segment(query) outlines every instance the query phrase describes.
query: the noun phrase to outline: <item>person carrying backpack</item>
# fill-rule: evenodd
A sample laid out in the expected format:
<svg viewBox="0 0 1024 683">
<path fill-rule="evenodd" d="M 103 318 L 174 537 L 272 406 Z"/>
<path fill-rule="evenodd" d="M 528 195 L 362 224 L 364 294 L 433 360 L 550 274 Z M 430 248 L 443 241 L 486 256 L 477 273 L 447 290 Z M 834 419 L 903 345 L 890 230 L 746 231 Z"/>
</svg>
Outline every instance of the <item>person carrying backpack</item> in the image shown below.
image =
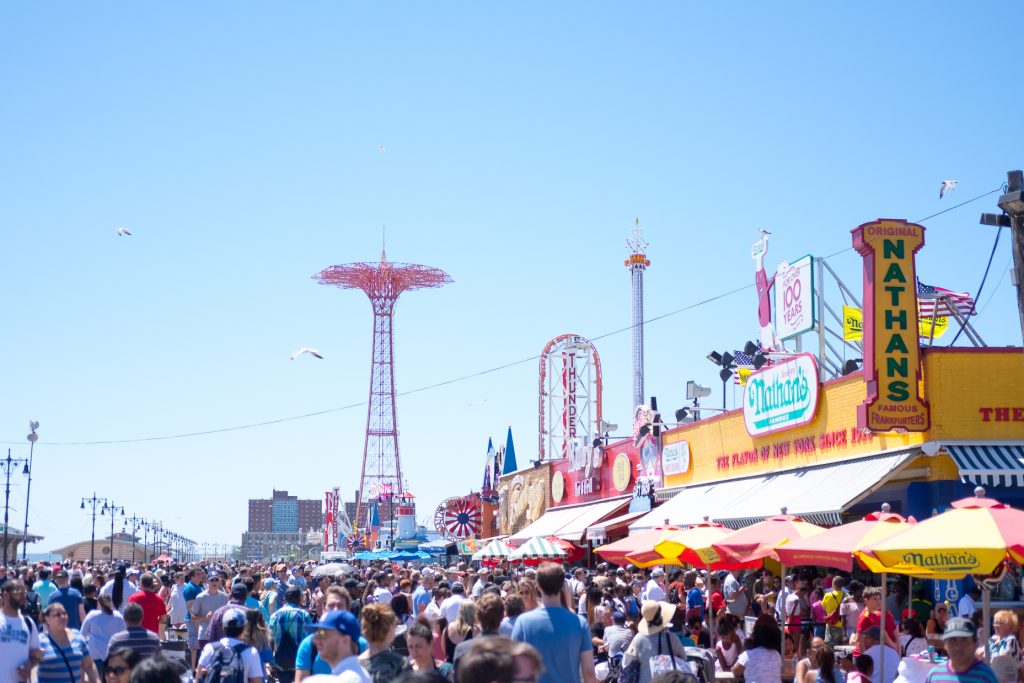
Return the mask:
<svg viewBox="0 0 1024 683">
<path fill-rule="evenodd" d="M 256 649 L 242 642 L 240 638 L 246 623 L 245 610 L 238 608 L 233 608 L 225 612 L 222 619 L 224 638 L 206 645 L 199 657 L 197 672 L 197 680 L 203 683 L 262 683 L 264 679 L 262 663 Z"/>
<path fill-rule="evenodd" d="M 305 626 L 314 623 L 308 612 L 299 606 L 302 594 L 298 587 L 292 586 L 285 591 L 285 604 L 272 615 L 269 625 L 273 642 L 274 660 L 274 669 L 280 683 L 292 683 L 295 678 L 296 660 L 298 647 L 305 633 Z"/>
</svg>

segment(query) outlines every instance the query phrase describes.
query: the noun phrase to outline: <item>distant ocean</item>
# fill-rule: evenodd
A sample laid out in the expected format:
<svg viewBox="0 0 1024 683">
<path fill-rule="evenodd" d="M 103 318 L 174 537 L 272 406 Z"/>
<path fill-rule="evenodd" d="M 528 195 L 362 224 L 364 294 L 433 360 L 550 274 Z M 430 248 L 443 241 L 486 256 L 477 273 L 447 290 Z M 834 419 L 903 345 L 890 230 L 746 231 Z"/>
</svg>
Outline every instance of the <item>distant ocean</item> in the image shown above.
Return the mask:
<svg viewBox="0 0 1024 683">
<path fill-rule="evenodd" d="M 49 553 L 27 553 L 27 558 L 29 562 L 37 562 L 46 561 L 51 562 L 60 560 L 61 556 L 57 554 Z"/>
</svg>

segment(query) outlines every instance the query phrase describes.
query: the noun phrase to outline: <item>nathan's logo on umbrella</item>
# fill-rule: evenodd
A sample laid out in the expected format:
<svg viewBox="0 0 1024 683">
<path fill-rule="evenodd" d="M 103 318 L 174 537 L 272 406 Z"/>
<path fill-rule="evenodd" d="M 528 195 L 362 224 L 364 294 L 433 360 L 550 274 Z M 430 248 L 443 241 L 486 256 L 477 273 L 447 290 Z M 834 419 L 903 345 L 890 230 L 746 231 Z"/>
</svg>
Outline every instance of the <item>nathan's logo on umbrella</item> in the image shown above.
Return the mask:
<svg viewBox="0 0 1024 683">
<path fill-rule="evenodd" d="M 933 571 L 946 573 L 971 571 L 979 567 L 980 563 L 978 558 L 975 554 L 968 552 L 932 552 L 928 553 L 914 552 L 907 552 L 902 557 L 903 561 L 914 566 L 926 568 Z"/>
</svg>

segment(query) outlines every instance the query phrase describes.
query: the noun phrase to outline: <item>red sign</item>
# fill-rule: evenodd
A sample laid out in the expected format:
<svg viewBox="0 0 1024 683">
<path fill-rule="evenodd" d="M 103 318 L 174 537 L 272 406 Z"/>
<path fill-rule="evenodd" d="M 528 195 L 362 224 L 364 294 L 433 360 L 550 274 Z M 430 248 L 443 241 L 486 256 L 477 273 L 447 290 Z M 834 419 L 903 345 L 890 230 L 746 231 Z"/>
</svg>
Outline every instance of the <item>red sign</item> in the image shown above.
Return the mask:
<svg viewBox="0 0 1024 683">
<path fill-rule="evenodd" d="M 631 494 L 633 485 L 636 480 L 638 468 L 642 469 L 641 446 L 636 446 L 631 438 L 600 447 L 588 447 L 576 450 L 568 457 L 552 463 L 552 507 L 558 507 L 604 500 Z M 628 459 L 631 475 L 624 478 L 623 455 Z"/>
</svg>

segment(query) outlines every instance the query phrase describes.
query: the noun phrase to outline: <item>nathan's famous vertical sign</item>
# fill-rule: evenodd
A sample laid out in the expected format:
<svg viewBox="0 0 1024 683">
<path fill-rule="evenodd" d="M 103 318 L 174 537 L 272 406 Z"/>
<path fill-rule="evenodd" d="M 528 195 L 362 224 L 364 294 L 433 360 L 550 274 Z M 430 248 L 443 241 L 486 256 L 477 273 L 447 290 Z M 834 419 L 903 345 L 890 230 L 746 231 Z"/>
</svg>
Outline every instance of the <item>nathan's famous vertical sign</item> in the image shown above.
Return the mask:
<svg viewBox="0 0 1024 683">
<path fill-rule="evenodd" d="M 864 374 L 867 385 L 867 398 L 858 408 L 858 427 L 878 432 L 893 431 L 928 431 L 930 423 L 929 406 L 920 394 L 920 355 L 916 285 L 915 254 L 924 244 L 924 227 L 897 219 L 880 219 L 852 230 L 854 249 L 864 257 L 864 305 L 863 328 Z"/>
</svg>

